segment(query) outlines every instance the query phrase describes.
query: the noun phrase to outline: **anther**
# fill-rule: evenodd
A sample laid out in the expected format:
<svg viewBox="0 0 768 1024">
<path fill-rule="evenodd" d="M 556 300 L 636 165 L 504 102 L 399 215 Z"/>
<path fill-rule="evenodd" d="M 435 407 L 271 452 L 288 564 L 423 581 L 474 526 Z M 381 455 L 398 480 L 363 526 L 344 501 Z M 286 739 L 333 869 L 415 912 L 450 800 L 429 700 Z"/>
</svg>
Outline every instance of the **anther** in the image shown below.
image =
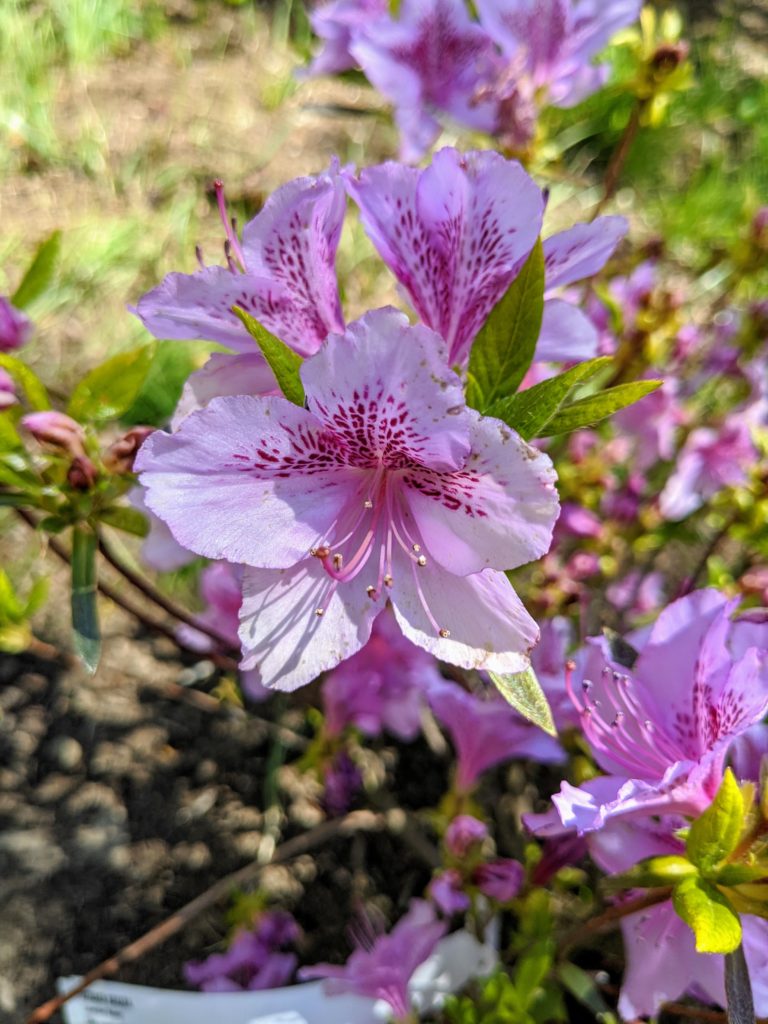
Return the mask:
<svg viewBox="0 0 768 1024">
<path fill-rule="evenodd" d="M 425 556 L 424 555 L 420 555 L 417 559 L 417 564 L 422 567 L 426 566 L 427 562 L 427 560 Z"/>
<path fill-rule="evenodd" d="M 439 638 L 446 639 L 450 637 L 450 630 L 442 627 L 439 631 Z"/>
<path fill-rule="evenodd" d="M 393 578 L 390 574 L 386 574 L 383 578 L 383 582 L 385 586 L 390 587 L 393 585 Z"/>
</svg>

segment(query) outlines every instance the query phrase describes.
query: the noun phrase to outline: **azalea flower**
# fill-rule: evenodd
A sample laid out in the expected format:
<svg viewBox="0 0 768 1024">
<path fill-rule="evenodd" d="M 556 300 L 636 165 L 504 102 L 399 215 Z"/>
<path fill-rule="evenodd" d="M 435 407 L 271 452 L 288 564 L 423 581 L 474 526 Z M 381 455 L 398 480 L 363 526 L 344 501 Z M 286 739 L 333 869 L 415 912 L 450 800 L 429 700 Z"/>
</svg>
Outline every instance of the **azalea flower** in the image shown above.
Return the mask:
<svg viewBox="0 0 768 1024">
<path fill-rule="evenodd" d="M 608 67 L 591 65 L 591 60 L 618 30 L 638 18 L 642 0 L 492 0 L 476 0 L 481 23 L 501 49 L 507 61 L 496 84 L 500 105 L 497 132 L 511 147 L 522 148 L 530 142 L 534 134 L 538 109 L 546 103 L 559 107 L 572 107 L 600 88 L 606 82 Z"/>
<path fill-rule="evenodd" d="M 395 108 L 395 118 L 401 137 L 401 158 L 407 161 L 418 161 L 433 144 L 441 132 L 440 116 L 447 115 L 465 126 L 488 133 L 493 131 L 496 121 L 496 104 L 479 98 L 478 92 L 499 60 L 491 37 L 469 16 L 464 0 L 402 0 L 397 18 L 378 18 L 374 29 L 352 39 L 349 50 L 370 81 Z"/>
<path fill-rule="evenodd" d="M 255 342 L 231 309 L 238 305 L 303 356 L 316 352 L 330 331 L 344 330 L 335 269 L 335 259 L 347 201 L 336 164 L 325 174 L 294 179 L 271 195 L 261 211 L 245 225 L 241 240 L 227 212 L 221 182 L 216 183 L 218 205 L 224 228 L 226 266 L 204 266 L 194 274 L 170 273 L 161 284 L 141 297 L 133 311 L 156 338 L 216 341 L 234 351 L 236 356 L 218 353 L 187 382 L 174 423 L 216 395 L 277 393 L 276 383 Z"/>
<path fill-rule="evenodd" d="M 226 952 L 212 955 L 202 962 L 189 962 L 183 967 L 187 982 L 205 992 L 227 992 L 264 990 L 287 985 L 291 980 L 297 967 L 297 956 L 293 953 L 284 951 L 284 947 L 292 944 L 299 938 L 299 928 L 292 916 L 284 911 L 265 911 L 253 930 L 239 931 Z"/>
<path fill-rule="evenodd" d="M 618 1007 L 621 1018 L 625 1020 L 656 1016 L 662 1005 L 688 994 L 704 1002 L 725 1006 L 724 973 L 723 956 L 696 953 L 694 933 L 677 914 L 669 900 L 621 919 L 626 965 Z M 674 833 L 686 823 L 680 818 L 662 817 L 657 820 L 629 821 L 613 821 L 604 830 L 589 836 L 590 854 L 601 869 L 612 874 L 627 871 L 641 860 L 653 856 L 684 855 L 685 846 Z M 768 1013 L 768 921 L 749 915 L 742 915 L 743 943 L 751 978 L 756 1012 L 761 1018 Z"/>
<path fill-rule="evenodd" d="M 407 1020 L 412 1009 L 407 984 L 418 967 L 427 960 L 447 930 L 447 923 L 437 919 L 430 904 L 421 900 L 413 900 L 407 913 L 389 934 L 378 937 L 368 949 L 358 948 L 344 966 L 319 964 L 301 969 L 300 974 L 303 979 L 325 978 L 325 990 L 330 996 L 348 993 L 385 1001 L 390 1007 L 397 1022 Z"/>
<path fill-rule="evenodd" d="M 413 740 L 420 731 L 422 709 L 427 689 L 441 677 L 435 659 L 405 638 L 391 612 L 385 609 L 374 621 L 370 638 L 363 648 L 328 674 L 323 683 L 322 694 L 326 734 L 338 737 L 348 725 L 353 725 L 369 736 L 377 736 L 385 729 L 404 740 Z"/>
<path fill-rule="evenodd" d="M 0 296 L 0 352 L 14 350 L 24 345 L 29 339 L 33 330 L 33 325 L 27 316 L 11 304 L 10 300 L 4 296 Z"/>
<path fill-rule="evenodd" d="M 445 681 L 431 687 L 429 694 L 429 704 L 438 721 L 450 735 L 456 754 L 455 789 L 462 794 L 471 792 L 484 772 L 497 765 L 515 758 L 530 757 L 547 762 L 557 762 L 563 760 L 563 752 L 556 740 L 528 723 L 502 698 L 496 695 L 484 699 L 468 692 L 455 683 Z"/>
<path fill-rule="evenodd" d="M 706 501 L 723 488 L 729 486 L 737 486 L 747 481 L 749 467 L 757 461 L 758 454 L 752 439 L 750 426 L 739 414 L 735 414 L 718 429 L 703 427 L 692 430 L 679 455 L 675 470 L 667 482 L 659 498 L 659 508 L 665 518 L 677 521 L 685 518 L 704 505 Z"/>
<path fill-rule="evenodd" d="M 606 640 L 594 638 L 579 673 L 582 683 L 572 685 L 572 698 L 581 716 L 581 727 L 604 774 L 577 788 L 564 781 L 549 814 L 527 816 L 526 825 L 538 834 L 552 835 L 573 829 L 582 834 L 602 828 L 610 819 L 627 816 L 642 817 L 662 813 L 697 815 L 708 806 L 719 787 L 728 750 L 734 741 L 768 713 L 768 624 L 732 618 L 737 603 L 710 589 L 692 593 L 665 608 L 651 630 L 631 638 L 641 651 L 634 668 L 630 670 L 612 660 Z"/>
<path fill-rule="evenodd" d="M 376 249 L 399 282 L 422 321 L 446 339 L 451 366 L 466 364 L 475 336 L 519 272 L 540 233 L 544 208 L 543 195 L 519 164 L 490 151 L 460 152 L 446 147 L 434 155 L 431 165 L 422 170 L 391 162 L 366 168 L 357 176 L 345 174 L 348 191 L 360 209 L 361 220 Z M 559 289 L 599 272 L 627 230 L 623 217 L 603 217 L 552 236 L 544 242 L 547 300 L 535 359 L 550 361 L 577 360 L 595 355 L 598 339 L 596 328 L 580 310 L 559 296 Z"/>
<path fill-rule="evenodd" d="M 528 562 L 547 551 L 558 509 L 551 462 L 498 420 L 482 417 L 465 406 L 460 381 L 448 368 L 440 339 L 425 326 L 410 326 L 405 315 L 387 309 L 370 312 L 304 362 L 301 372 L 308 408 L 300 408 L 279 397 L 223 397 L 189 416 L 174 434 L 153 433 L 136 459 L 149 507 L 168 523 L 177 541 L 202 555 L 246 565 L 240 635 L 246 668 L 258 668 L 262 684 L 290 691 L 358 651 L 370 637 L 373 622 L 389 599 L 399 626 L 407 638 L 433 655 L 461 666 L 511 672 L 524 668 L 538 631 L 502 570 Z"/>
<path fill-rule="evenodd" d="M 327 75 L 336 74 L 356 67 L 357 62 L 349 50 L 354 39 L 371 31 L 371 27 L 376 25 L 379 17 L 388 12 L 388 0 L 330 0 L 330 2 L 321 2 L 309 12 L 309 18 L 313 31 L 323 42 L 323 46 L 306 71 L 306 75 Z"/>
</svg>

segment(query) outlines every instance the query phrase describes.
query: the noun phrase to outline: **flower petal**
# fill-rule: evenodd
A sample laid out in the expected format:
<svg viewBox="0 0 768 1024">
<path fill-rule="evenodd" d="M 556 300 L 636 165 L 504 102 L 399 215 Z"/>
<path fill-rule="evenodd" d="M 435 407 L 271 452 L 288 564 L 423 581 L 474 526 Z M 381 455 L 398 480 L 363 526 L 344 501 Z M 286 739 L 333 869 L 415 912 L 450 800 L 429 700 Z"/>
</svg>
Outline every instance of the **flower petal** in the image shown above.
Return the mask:
<svg viewBox="0 0 768 1024">
<path fill-rule="evenodd" d="M 486 568 L 511 569 L 540 557 L 549 550 L 559 505 L 555 486 L 556 475 L 549 456 L 531 447 L 501 421 L 473 414 L 470 434 L 471 452 L 462 471 L 445 474 L 427 471 L 405 473 L 403 494 L 428 553 L 445 568 L 458 575 L 476 573 Z"/>
<path fill-rule="evenodd" d="M 535 351 L 534 362 L 576 362 L 596 356 L 598 351 L 599 338 L 597 330 L 587 315 L 570 303 L 562 299 L 547 299 L 544 304 L 544 312 L 541 330 Z"/>
<path fill-rule="evenodd" d="M 578 224 L 567 230 L 549 237 L 543 242 L 546 272 L 546 285 L 548 289 L 575 283 L 595 274 L 603 268 L 628 230 L 628 222 L 622 216 L 603 216 L 590 223 Z"/>
<path fill-rule="evenodd" d="M 319 560 L 310 558 L 289 569 L 245 569 L 243 583 L 243 602 L 240 614 L 240 636 L 243 652 L 242 668 L 250 673 L 250 680 L 272 689 L 291 691 L 310 682 L 322 672 L 333 667 L 362 648 L 369 638 L 374 619 L 380 610 L 367 595 L 363 583 L 356 580 L 334 588 Z"/>
<path fill-rule="evenodd" d="M 404 462 L 425 464 L 449 471 L 461 467 L 470 449 L 469 416 L 459 378 L 447 367 L 443 342 L 435 333 L 421 325 L 410 326 L 407 317 L 392 307 L 368 312 L 342 335 L 334 335 L 320 353 L 303 364 L 301 374 L 307 394 L 308 408 L 334 432 L 351 460 L 371 465 L 385 452 L 385 466 L 396 469 Z"/>
<path fill-rule="evenodd" d="M 444 570 L 434 563 L 424 569 L 414 567 L 399 550 L 394 559 L 394 583 L 390 596 L 397 621 L 407 638 L 436 657 L 461 667 L 506 672 L 522 671 L 529 667 L 529 652 L 538 639 L 538 629 L 504 574 L 488 570 L 465 577 L 458 577 Z M 438 630 L 448 631 L 450 636 L 440 636 Z"/>
<path fill-rule="evenodd" d="M 179 543 L 205 557 L 264 567 L 290 566 L 307 555 L 337 517 L 348 500 L 353 500 L 361 482 L 360 471 L 344 466 L 321 424 L 312 414 L 280 398 L 239 396 L 214 399 L 206 408 L 190 415 L 175 434 L 153 433 L 141 448 L 135 465 L 147 490 L 147 506 L 168 524 Z"/>
<path fill-rule="evenodd" d="M 436 153 L 431 166 L 422 172 L 391 163 L 363 170 L 358 178 L 347 178 L 347 187 L 359 206 L 364 227 L 384 260 L 403 286 L 421 319 L 447 340 L 451 365 L 466 360 L 472 340 L 518 272 L 539 234 L 543 212 L 542 194 L 519 164 L 491 152 L 460 153 L 450 148 Z"/>
<path fill-rule="evenodd" d="M 229 395 L 255 395 L 280 394 L 274 375 L 259 351 L 243 355 L 213 354 L 203 368 L 191 374 L 185 384 L 171 423 L 172 430 L 176 430 L 189 414 L 205 407 L 213 398 Z"/>
</svg>

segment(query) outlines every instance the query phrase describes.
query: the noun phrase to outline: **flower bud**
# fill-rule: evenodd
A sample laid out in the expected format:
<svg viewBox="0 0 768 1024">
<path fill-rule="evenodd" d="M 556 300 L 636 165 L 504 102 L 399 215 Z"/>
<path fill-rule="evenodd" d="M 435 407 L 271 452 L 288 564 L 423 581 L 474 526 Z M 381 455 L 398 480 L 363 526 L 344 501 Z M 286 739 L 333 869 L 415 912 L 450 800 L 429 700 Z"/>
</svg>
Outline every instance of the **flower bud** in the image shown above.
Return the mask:
<svg viewBox="0 0 768 1024">
<path fill-rule="evenodd" d="M 83 443 L 85 435 L 82 426 L 66 414 L 52 410 L 30 413 L 22 417 L 21 424 L 38 442 L 68 451 L 73 457 L 84 455 Z"/>
<path fill-rule="evenodd" d="M 0 368 L 0 410 L 7 408 L 17 401 L 14 381 L 6 371 Z"/>
<path fill-rule="evenodd" d="M 91 460 L 85 455 L 79 455 L 74 457 L 67 473 L 67 481 L 72 488 L 84 491 L 89 489 L 95 484 L 97 477 L 97 472 Z"/>
<path fill-rule="evenodd" d="M 522 865 L 517 861 L 510 859 L 502 859 L 480 866 L 475 873 L 473 880 L 482 893 L 488 898 L 500 903 L 505 903 L 513 899 L 518 893 L 521 887 L 524 873 Z"/>
<path fill-rule="evenodd" d="M 463 860 L 472 852 L 483 843 L 488 834 L 487 826 L 475 817 L 468 815 L 459 815 L 449 825 L 445 834 L 445 845 L 450 854 L 459 860 Z"/>
<path fill-rule="evenodd" d="M 33 328 L 31 321 L 19 310 L 14 307 L 6 297 L 0 295 L 0 351 L 9 351 L 20 347 L 28 341 Z"/>
<path fill-rule="evenodd" d="M 122 437 L 113 443 L 107 450 L 104 456 L 104 465 L 112 473 L 122 475 L 132 472 L 136 454 L 144 441 L 156 428 L 148 426 L 138 426 L 131 429 Z"/>
</svg>

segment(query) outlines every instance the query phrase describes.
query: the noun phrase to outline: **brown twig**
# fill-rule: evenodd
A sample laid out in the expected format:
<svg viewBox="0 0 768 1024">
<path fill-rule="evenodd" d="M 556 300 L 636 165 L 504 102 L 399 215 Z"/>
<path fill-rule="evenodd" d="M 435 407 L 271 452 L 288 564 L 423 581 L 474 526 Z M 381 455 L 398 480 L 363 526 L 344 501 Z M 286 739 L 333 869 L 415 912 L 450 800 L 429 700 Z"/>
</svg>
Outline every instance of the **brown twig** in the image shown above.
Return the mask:
<svg viewBox="0 0 768 1024">
<path fill-rule="evenodd" d="M 192 614 L 161 592 L 152 582 L 136 571 L 123 560 L 101 531 L 98 535 L 99 550 L 107 562 L 122 576 L 148 599 L 173 617 L 207 636 L 225 650 L 236 655 L 227 639 L 215 630 L 201 622 Z"/>
<path fill-rule="evenodd" d="M 565 935 L 559 946 L 558 953 L 562 957 L 572 946 L 582 944 L 584 940 L 614 927 L 621 919 L 663 902 L 669 899 L 672 891 L 671 886 L 652 890 L 639 897 L 611 906 L 598 916 L 587 921 L 575 927 Z"/>
<path fill-rule="evenodd" d="M 73 989 L 48 1001 L 35 1009 L 28 1018 L 28 1024 L 44 1024 L 67 1002 L 97 981 L 114 975 L 125 965 L 135 961 L 173 936 L 198 915 L 225 898 L 241 886 L 252 881 L 268 864 L 255 861 L 225 877 L 156 926 L 87 973 Z M 283 843 L 276 848 L 269 864 L 282 863 L 309 852 L 329 840 L 346 833 L 364 830 L 375 831 L 385 827 L 381 816 L 359 811 L 350 813 L 344 818 L 324 822 L 313 829 Z"/>
</svg>

